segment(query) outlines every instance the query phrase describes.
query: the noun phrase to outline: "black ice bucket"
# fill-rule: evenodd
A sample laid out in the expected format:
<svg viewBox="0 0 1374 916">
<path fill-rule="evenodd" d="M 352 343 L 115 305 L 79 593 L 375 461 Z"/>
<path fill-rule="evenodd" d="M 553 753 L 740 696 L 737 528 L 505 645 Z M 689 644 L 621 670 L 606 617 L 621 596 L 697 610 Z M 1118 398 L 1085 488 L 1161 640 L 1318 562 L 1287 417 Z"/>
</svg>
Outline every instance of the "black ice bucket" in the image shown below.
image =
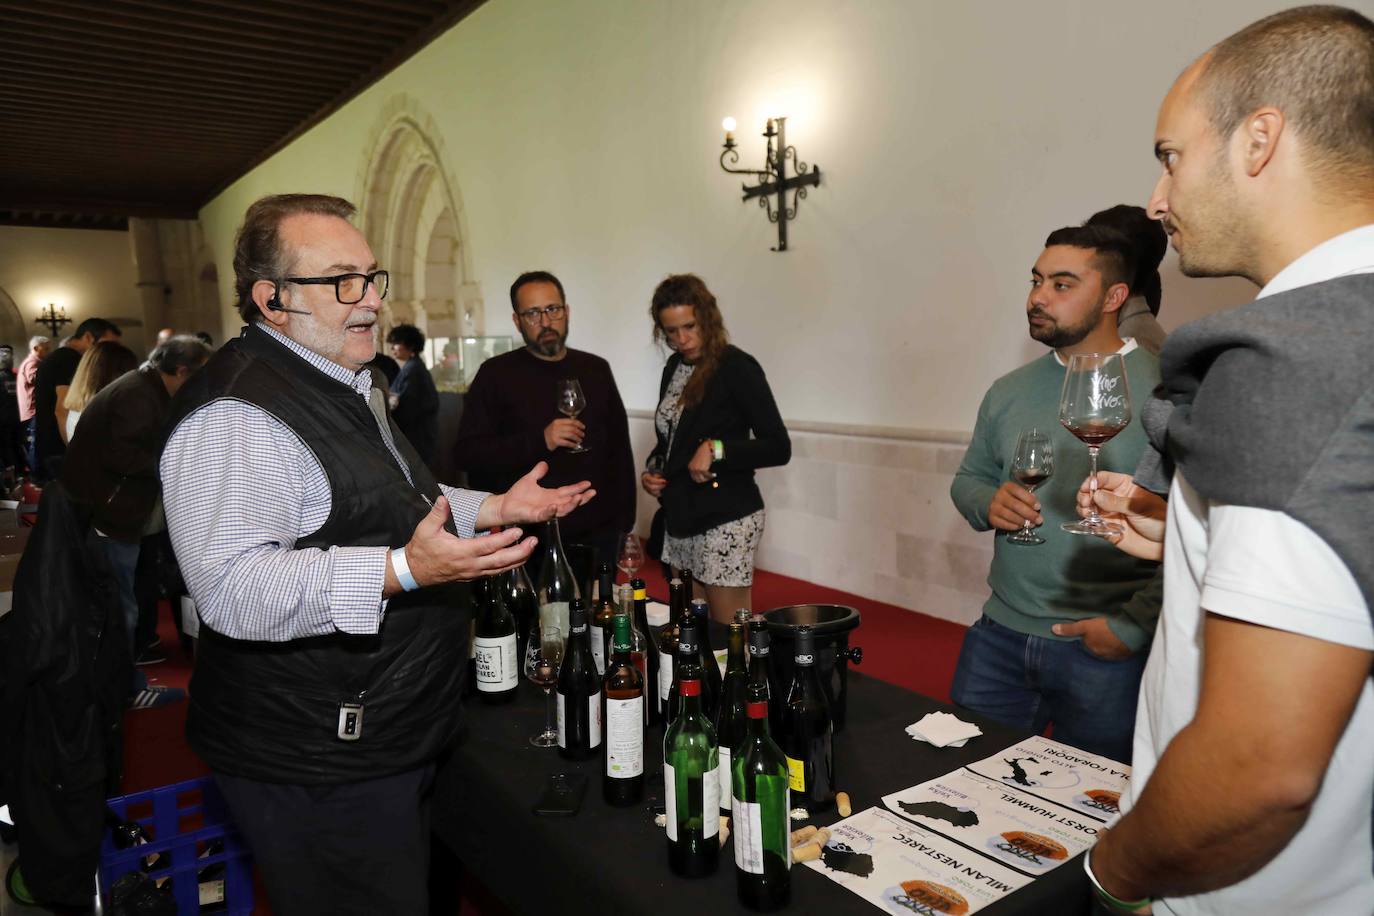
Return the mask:
<svg viewBox="0 0 1374 916">
<path fill-rule="evenodd" d="M 862 648 L 849 646 L 849 633 L 860 625 L 860 613 L 850 606 L 805 604 L 775 608 L 764 613 L 771 640 L 770 662 L 784 690 L 791 683 L 794 665 L 795 628 L 801 625 L 809 625 L 814 635 L 816 667 L 831 706 L 834 732 L 842 732 L 846 718 L 847 696 L 847 671 L 849 663 L 860 664 L 862 657 Z"/>
</svg>

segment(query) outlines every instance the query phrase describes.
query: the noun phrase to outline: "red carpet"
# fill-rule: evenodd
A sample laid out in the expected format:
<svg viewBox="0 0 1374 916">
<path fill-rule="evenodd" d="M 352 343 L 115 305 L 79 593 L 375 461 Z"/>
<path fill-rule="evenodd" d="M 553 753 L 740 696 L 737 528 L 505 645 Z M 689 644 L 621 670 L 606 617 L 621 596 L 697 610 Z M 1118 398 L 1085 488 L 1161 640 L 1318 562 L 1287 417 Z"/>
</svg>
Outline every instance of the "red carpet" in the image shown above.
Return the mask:
<svg viewBox="0 0 1374 916">
<path fill-rule="evenodd" d="M 965 628 L 963 626 L 796 579 L 760 571 L 755 576 L 754 605 L 757 611 L 798 603 L 828 603 L 855 607 L 861 614 L 861 626 L 851 634 L 850 645 L 863 648 L 863 659 L 857 670 L 874 677 L 947 702 L 948 690 Z M 126 715 L 124 791 L 139 791 L 205 774 L 208 768 L 186 746 L 184 734 L 186 703 L 181 703 L 160 709 L 132 712 Z M 170 657 L 167 662 L 143 669 L 153 684 L 186 688 L 192 661 L 179 645 L 169 609 L 164 605 L 158 633 Z M 482 888 L 465 889 L 459 915 L 493 916 L 504 911 Z M 657 563 L 651 563 L 641 572 L 652 595 L 666 597 L 667 587 Z M 265 914 L 270 911 L 260 903 L 254 913 Z M 259 887 L 258 901 L 265 899 Z"/>
</svg>

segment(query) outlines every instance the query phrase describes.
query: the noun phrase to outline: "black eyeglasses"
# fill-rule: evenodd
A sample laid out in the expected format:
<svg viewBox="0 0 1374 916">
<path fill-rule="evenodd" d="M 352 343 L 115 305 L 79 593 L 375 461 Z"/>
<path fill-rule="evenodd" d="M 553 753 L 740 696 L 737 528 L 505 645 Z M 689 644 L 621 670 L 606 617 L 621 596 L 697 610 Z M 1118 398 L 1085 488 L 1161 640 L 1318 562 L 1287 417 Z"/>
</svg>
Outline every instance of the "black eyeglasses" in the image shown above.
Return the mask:
<svg viewBox="0 0 1374 916">
<path fill-rule="evenodd" d="M 389 274 L 387 270 L 378 270 L 369 274 L 357 273 L 347 273 L 333 276 L 317 277 L 285 277 L 282 281 L 304 285 L 334 285 L 337 301 L 341 304 L 356 304 L 364 299 L 369 283 L 376 290 L 379 299 L 385 299 L 388 290 Z"/>
<path fill-rule="evenodd" d="M 517 313 L 520 319 L 526 324 L 532 326 L 539 324 L 542 318 L 546 317 L 551 321 L 555 321 L 564 316 L 566 305 L 556 304 L 541 308 L 532 308 Z"/>
</svg>

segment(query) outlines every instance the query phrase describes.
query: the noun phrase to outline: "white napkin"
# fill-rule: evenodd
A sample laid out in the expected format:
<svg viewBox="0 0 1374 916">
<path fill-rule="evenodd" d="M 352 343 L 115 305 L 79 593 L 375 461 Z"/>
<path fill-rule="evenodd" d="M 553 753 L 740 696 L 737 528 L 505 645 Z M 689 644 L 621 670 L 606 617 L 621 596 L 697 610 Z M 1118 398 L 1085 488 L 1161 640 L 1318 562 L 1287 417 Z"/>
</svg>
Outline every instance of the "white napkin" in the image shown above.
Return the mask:
<svg viewBox="0 0 1374 916">
<path fill-rule="evenodd" d="M 963 747 L 969 738 L 981 735 L 981 729 L 977 726 L 963 721 L 951 714 L 943 712 L 936 712 L 925 715 L 921 720 L 906 727 L 905 731 L 914 739 L 925 741 L 937 747 Z"/>
</svg>

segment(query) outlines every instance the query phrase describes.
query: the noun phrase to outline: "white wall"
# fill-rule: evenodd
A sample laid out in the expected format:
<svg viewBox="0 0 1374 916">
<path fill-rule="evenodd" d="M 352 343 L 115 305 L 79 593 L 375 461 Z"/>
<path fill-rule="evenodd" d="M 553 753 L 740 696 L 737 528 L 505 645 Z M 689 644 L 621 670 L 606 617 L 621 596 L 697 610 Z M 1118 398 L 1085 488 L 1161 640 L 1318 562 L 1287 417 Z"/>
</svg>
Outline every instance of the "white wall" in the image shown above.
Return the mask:
<svg viewBox="0 0 1374 916">
<path fill-rule="evenodd" d="M 92 316 L 117 320 L 128 316 L 141 321 L 142 305 L 135 284 L 135 276 L 127 232 L 117 231 L 0 226 L 0 287 L 13 298 L 26 328 L 23 338 L 10 341 L 20 357 L 27 352 L 27 337 L 50 331 L 33 321 L 50 302 L 65 308 L 72 322 L 59 331 L 58 337 L 71 333 L 81 321 Z M 143 352 L 143 327 L 123 324 L 123 342 L 137 352 Z"/>
</svg>

